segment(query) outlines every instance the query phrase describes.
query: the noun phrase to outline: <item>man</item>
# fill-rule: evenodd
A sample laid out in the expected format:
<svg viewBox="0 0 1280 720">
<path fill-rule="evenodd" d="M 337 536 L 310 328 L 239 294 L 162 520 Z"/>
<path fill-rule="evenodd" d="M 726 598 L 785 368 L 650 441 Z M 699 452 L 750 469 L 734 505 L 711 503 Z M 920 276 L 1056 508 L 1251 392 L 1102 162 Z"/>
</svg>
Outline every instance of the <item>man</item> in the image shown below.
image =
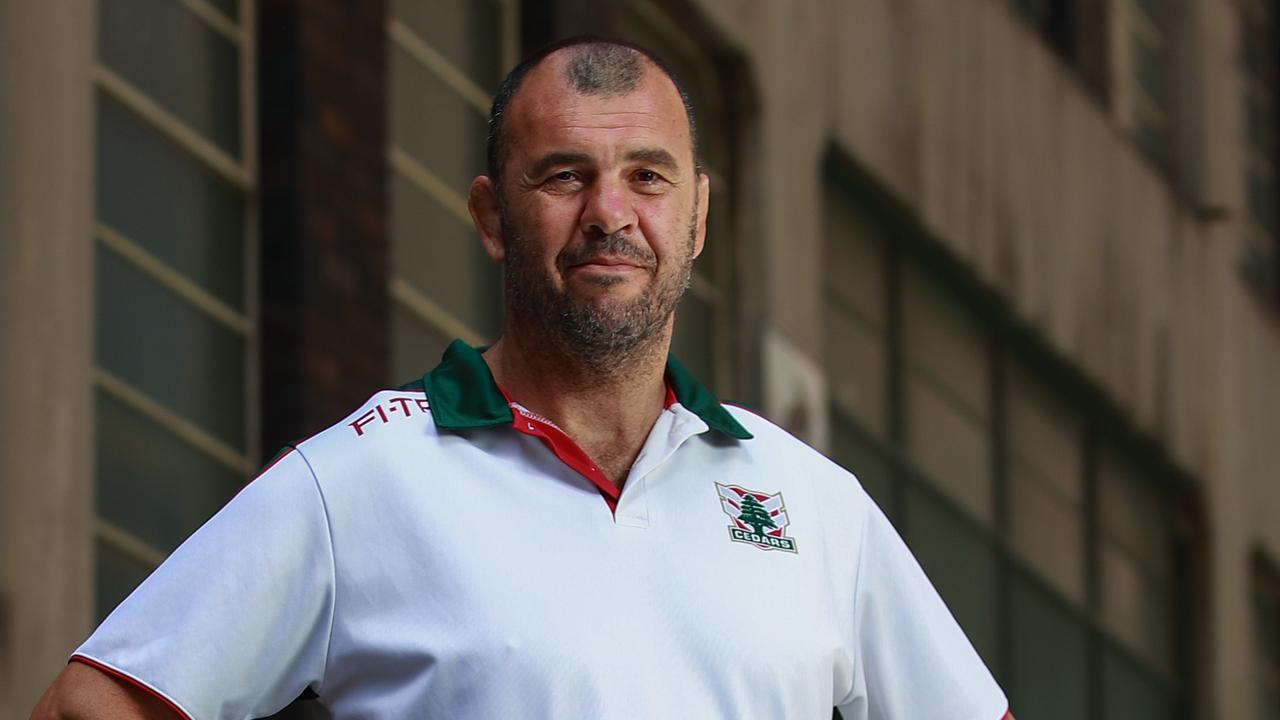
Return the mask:
<svg viewBox="0 0 1280 720">
<path fill-rule="evenodd" d="M 560 718 L 826 718 L 837 705 L 845 718 L 997 720 L 1007 712 L 1004 697 L 892 528 L 850 475 L 763 419 L 721 403 L 668 356 L 675 308 L 705 239 L 709 178 L 698 170 L 693 114 L 670 72 L 644 50 L 583 38 L 541 52 L 512 72 L 493 105 L 488 174 L 473 181 L 468 202 L 484 248 L 505 270 L 506 310 L 502 336 L 482 353 L 455 341 L 438 367 L 413 386 L 377 393 L 350 417 L 285 453 L 171 557 L 83 645 L 37 709 L 37 717 L 253 717 L 273 713 L 304 692 L 316 694 L 337 717 Z"/>
</svg>

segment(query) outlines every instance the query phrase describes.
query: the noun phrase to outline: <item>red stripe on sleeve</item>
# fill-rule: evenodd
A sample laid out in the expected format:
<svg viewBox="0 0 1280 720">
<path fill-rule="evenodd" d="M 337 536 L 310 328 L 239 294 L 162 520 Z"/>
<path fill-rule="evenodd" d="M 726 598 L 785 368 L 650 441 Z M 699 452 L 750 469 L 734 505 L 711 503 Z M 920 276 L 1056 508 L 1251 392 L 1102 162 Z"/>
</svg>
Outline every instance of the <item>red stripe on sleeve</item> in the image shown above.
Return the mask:
<svg viewBox="0 0 1280 720">
<path fill-rule="evenodd" d="M 68 662 L 78 662 L 91 667 L 141 690 L 160 701 L 180 717 L 186 720 L 192 720 L 190 716 L 169 699 L 153 688 L 148 686 L 139 680 L 120 671 L 81 655 L 73 655 Z"/>
</svg>

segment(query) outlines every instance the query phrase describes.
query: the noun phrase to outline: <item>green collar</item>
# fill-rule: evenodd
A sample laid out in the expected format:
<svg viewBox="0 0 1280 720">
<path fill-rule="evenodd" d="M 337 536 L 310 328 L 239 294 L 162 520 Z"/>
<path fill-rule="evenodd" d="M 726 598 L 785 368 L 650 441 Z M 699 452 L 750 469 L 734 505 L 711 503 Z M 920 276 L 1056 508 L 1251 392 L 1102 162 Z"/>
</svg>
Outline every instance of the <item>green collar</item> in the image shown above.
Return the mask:
<svg viewBox="0 0 1280 720">
<path fill-rule="evenodd" d="M 425 375 L 422 380 L 437 428 L 464 429 L 512 425 L 513 413 L 479 352 L 460 340 L 454 340 L 447 349 L 439 365 Z M 739 439 L 749 439 L 753 436 L 722 406 L 716 396 L 695 379 L 674 357 L 668 356 L 666 376 L 677 399 L 685 408 L 696 414 L 710 427 L 728 436 Z"/>
</svg>

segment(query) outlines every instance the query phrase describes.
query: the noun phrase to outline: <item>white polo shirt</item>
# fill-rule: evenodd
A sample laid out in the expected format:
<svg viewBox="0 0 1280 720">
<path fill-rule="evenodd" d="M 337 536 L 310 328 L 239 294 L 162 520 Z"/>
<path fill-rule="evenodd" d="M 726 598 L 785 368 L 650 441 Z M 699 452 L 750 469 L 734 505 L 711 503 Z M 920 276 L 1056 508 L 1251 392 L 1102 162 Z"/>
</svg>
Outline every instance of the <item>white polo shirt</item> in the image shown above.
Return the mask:
<svg viewBox="0 0 1280 720">
<path fill-rule="evenodd" d="M 113 613 L 72 656 L 144 687 L 190 718 L 249 718 L 272 714 L 309 689 L 339 718 L 809 718 L 826 720 L 837 705 L 846 719 L 998 720 L 1008 708 L 1003 695 L 895 531 L 851 475 L 775 426 L 746 411 L 725 407 L 672 360 L 668 367 L 669 398 L 619 494 L 561 431 L 504 398 L 477 351 L 455 341 L 439 366 L 414 387 L 379 392 L 349 417 L 283 455 L 185 543 Z"/>
</svg>

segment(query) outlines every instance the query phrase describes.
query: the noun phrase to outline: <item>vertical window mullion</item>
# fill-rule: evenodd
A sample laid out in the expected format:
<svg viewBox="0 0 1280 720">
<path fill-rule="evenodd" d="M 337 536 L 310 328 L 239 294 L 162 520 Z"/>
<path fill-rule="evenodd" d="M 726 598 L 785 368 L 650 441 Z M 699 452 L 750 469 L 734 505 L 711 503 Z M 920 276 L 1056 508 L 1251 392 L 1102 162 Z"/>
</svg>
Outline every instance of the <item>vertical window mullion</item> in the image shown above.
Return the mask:
<svg viewBox="0 0 1280 720">
<path fill-rule="evenodd" d="M 241 160 L 251 184 L 245 206 L 244 229 L 244 259 L 245 265 L 244 308 L 250 323 L 250 330 L 245 339 L 245 452 L 251 463 L 256 466 L 263 462 L 261 419 L 260 341 L 261 337 L 259 247 L 259 196 L 256 75 L 257 71 L 257 45 L 254 0 L 237 0 L 240 29 L 241 139 Z"/>
<path fill-rule="evenodd" d="M 1085 529 L 1085 588 L 1087 613 L 1091 619 L 1088 640 L 1087 706 L 1091 717 L 1104 718 L 1103 683 L 1103 652 L 1101 562 L 1101 522 L 1099 516 L 1100 497 L 1098 487 L 1098 430 L 1095 424 L 1088 423 L 1083 434 L 1084 461 L 1083 466 Z"/>
<path fill-rule="evenodd" d="M 893 485 L 891 515 L 900 532 L 905 534 L 910 526 L 909 507 L 909 485 L 914 482 L 912 474 L 902 461 L 906 454 L 905 365 L 902 300 L 902 257 L 897 243 L 890 242 L 886 260 L 886 278 L 885 288 L 887 315 L 886 323 L 889 366 L 889 382 L 890 390 L 888 394 L 889 440 L 893 453 L 893 465 L 892 469 Z"/>
<path fill-rule="evenodd" d="M 1007 361 L 1000 341 L 994 336 L 989 336 L 988 351 L 990 367 L 989 390 L 991 397 L 991 429 L 993 481 L 992 485 L 993 527 L 1002 550 L 1009 543 L 1009 456 L 1007 392 Z M 998 552 L 993 592 L 997 645 L 994 670 L 1006 688 L 1014 685 L 1017 668 L 1014 660 L 1012 616 L 1012 558 L 1010 552 Z"/>
</svg>

